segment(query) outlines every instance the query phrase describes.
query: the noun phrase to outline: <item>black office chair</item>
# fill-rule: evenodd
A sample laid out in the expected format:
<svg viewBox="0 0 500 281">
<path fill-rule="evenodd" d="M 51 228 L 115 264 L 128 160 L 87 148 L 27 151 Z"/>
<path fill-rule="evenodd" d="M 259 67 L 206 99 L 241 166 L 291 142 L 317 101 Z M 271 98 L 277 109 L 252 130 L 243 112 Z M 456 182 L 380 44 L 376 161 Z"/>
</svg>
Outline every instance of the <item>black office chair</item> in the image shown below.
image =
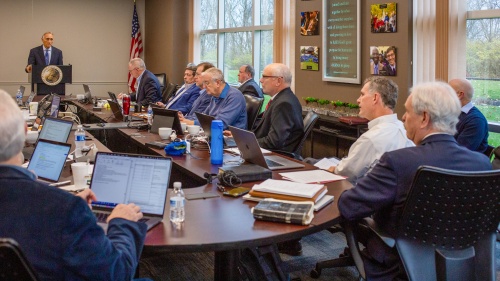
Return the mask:
<svg viewBox="0 0 500 281">
<path fill-rule="evenodd" d="M 309 134 L 312 130 L 313 129 L 316 122 L 319 118 L 319 117 L 315 112 L 311 111 L 309 111 L 303 120 L 304 126 L 304 133 L 300 141 L 295 148 L 294 148 L 292 152 L 283 151 L 279 150 L 271 150 L 274 152 L 299 160 L 303 160 L 302 155 L 301 157 L 302 148 Z"/>
<path fill-rule="evenodd" d="M 0 238 L 0 280 L 31 280 L 36 281 L 38 279 L 36 274 L 23 254 L 18 245 L 17 242 L 12 239 L 8 238 Z"/>
<path fill-rule="evenodd" d="M 500 218 L 500 171 L 465 172 L 449 170 L 426 166 L 421 166 L 418 170 L 409 192 L 398 227 L 396 237 L 391 237 L 383 233 L 371 219 L 364 219 L 362 225 L 367 226 L 372 231 L 389 247 L 396 247 L 406 270 L 409 280 L 495 280 L 495 249 L 496 231 Z M 355 242 L 348 246 L 352 255 L 359 255 L 359 245 Z M 352 231 L 352 225 L 347 224 L 345 228 L 348 241 L 354 239 Z M 356 267 L 364 274 L 363 264 L 356 263 Z"/>
<path fill-rule="evenodd" d="M 178 89 L 179 88 L 177 84 L 169 83 L 168 83 L 166 88 L 163 94 L 162 98 L 163 102 L 164 103 L 166 104 L 169 99 L 175 94 Z"/>
<path fill-rule="evenodd" d="M 160 88 L 163 98 L 164 92 L 166 90 L 166 86 L 168 83 L 168 79 L 165 73 L 160 73 L 158 74 L 154 74 L 158 80 L 160 85 Z"/>
<path fill-rule="evenodd" d="M 492 155 L 493 157 L 493 152 L 495 148 L 496 147 L 494 147 L 490 145 L 488 145 L 488 146 L 484 153 L 487 157 L 491 159 Z"/>
<path fill-rule="evenodd" d="M 256 120 L 260 110 L 263 100 L 262 98 L 258 98 L 250 95 L 244 94 L 245 99 L 246 103 L 247 119 L 247 129 L 251 131 Z"/>
</svg>

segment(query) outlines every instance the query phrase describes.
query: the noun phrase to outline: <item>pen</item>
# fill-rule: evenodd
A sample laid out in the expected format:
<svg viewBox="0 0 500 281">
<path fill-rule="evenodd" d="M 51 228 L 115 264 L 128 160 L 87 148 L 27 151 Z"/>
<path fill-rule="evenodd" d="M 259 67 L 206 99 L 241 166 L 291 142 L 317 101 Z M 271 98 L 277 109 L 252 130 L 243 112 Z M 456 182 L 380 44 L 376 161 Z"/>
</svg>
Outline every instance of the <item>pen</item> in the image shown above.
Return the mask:
<svg viewBox="0 0 500 281">
<path fill-rule="evenodd" d="M 49 186 L 53 186 L 56 187 L 66 185 L 71 183 L 71 181 L 69 180 L 67 181 L 66 181 L 55 183 L 49 184 Z"/>
</svg>

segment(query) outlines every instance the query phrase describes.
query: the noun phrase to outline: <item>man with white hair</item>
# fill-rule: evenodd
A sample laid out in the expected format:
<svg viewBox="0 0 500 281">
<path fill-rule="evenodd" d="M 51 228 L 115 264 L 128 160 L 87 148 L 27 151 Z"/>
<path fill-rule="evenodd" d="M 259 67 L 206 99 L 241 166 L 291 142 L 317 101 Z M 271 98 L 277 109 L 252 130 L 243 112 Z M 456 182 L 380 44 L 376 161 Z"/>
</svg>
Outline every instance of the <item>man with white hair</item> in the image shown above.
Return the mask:
<svg viewBox="0 0 500 281">
<path fill-rule="evenodd" d="M 88 205 L 92 201 L 97 201 L 95 194 L 88 188 L 75 196 L 65 191 L 38 181 L 34 174 L 21 166 L 24 161 L 21 151 L 25 142 L 26 124 L 19 108 L 10 95 L 0 89 L 0 120 L 0 191 L 0 212 L 2 217 L 0 225 L 0 236 L 14 239 L 20 246 L 40 280 L 131 280 L 135 273 L 143 246 L 146 233 L 146 225 L 138 221 L 143 215 L 139 207 L 132 203 L 127 205 L 121 204 L 117 205 L 108 218 L 109 225 L 107 234 L 97 225 L 95 217 Z"/>
<path fill-rule="evenodd" d="M 455 138 L 459 144 L 466 147 L 471 150 L 484 153 L 488 147 L 488 123 L 484 115 L 473 105 L 472 101 L 474 90 L 471 83 L 465 79 L 452 79 L 448 83 L 455 91 L 460 101 L 462 107 L 459 117 L 459 121 L 457 124 L 457 131 L 455 134 Z"/>
<path fill-rule="evenodd" d="M 471 151 L 459 145 L 453 137 L 455 133 L 461 106 L 456 94 L 450 86 L 442 82 L 431 82 L 418 85 L 413 88 L 405 104 L 406 112 L 402 118 L 406 129 L 408 138 L 414 142 L 416 146 L 397 150 L 385 153 L 381 158 L 378 164 L 364 177 L 359 180 L 354 188 L 346 191 L 340 196 L 338 203 L 340 212 L 345 219 L 352 221 L 372 216 L 379 226 L 390 235 L 394 236 L 398 222 L 402 213 L 407 194 L 419 166 L 428 165 L 441 168 L 464 171 L 478 171 L 491 170 L 491 164 L 483 154 Z M 364 265 L 368 280 L 393 280 L 398 278 L 407 279 L 406 274 L 396 249 L 388 247 L 376 237 L 364 237 L 366 245 L 363 256 Z M 362 237 L 360 232 L 357 237 Z"/>
</svg>

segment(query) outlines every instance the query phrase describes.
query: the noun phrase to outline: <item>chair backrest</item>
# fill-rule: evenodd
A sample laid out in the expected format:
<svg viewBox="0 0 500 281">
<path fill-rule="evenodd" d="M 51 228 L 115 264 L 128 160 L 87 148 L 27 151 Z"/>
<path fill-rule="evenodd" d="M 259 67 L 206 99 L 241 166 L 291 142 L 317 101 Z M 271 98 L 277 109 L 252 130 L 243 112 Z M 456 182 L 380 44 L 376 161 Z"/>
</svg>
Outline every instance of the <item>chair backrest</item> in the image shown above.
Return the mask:
<svg viewBox="0 0 500 281">
<path fill-rule="evenodd" d="M 163 91 L 162 97 L 163 103 L 167 104 L 168 99 L 173 96 L 178 89 L 178 84 L 168 83 L 165 89 L 165 91 Z"/>
<path fill-rule="evenodd" d="M 410 280 L 494 280 L 495 276 L 494 258 L 495 234 L 500 218 L 500 170 L 476 172 L 455 171 L 425 166 L 421 166 L 417 172 L 408 195 L 399 224 L 396 245 Z"/>
<path fill-rule="evenodd" d="M 245 99 L 246 103 L 247 117 L 247 130 L 251 130 L 259 113 L 263 100 L 262 98 L 258 98 L 250 95 L 244 94 Z"/>
<path fill-rule="evenodd" d="M 494 149 L 496 148 L 490 145 L 488 145 L 487 148 L 484 153 L 487 157 L 491 159 L 491 158 L 493 154 Z"/>
<path fill-rule="evenodd" d="M 167 77 L 165 73 L 160 73 L 158 74 L 154 74 L 158 80 L 160 84 L 160 87 L 162 95 L 163 97 L 163 94 L 166 88 L 166 86 L 168 83 Z"/>
<path fill-rule="evenodd" d="M 296 155 L 296 158 L 301 155 L 301 151 L 304 144 L 309 134 L 312 130 L 313 129 L 316 122 L 319 118 L 319 117 L 315 112 L 311 111 L 309 111 L 303 120 L 304 126 L 304 133 L 301 140 L 296 147 L 293 152 L 294 155 Z"/>
<path fill-rule="evenodd" d="M 38 280 L 36 274 L 23 254 L 18 245 L 17 242 L 12 239 L 8 238 L 0 238 L 0 280 Z"/>
</svg>

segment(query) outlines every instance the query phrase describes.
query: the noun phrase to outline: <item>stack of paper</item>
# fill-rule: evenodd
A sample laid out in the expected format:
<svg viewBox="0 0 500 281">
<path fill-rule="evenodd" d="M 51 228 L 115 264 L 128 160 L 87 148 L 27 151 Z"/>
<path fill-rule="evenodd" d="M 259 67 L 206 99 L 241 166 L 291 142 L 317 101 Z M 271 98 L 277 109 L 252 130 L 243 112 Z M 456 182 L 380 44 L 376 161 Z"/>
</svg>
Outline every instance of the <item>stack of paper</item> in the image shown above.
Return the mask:
<svg viewBox="0 0 500 281">
<path fill-rule="evenodd" d="M 317 162 L 317 163 L 313 165 L 317 167 L 320 169 L 327 170 L 331 167 L 334 166 L 338 166 L 338 165 L 340 161 L 338 158 L 333 157 L 331 158 L 324 158 Z"/>
<path fill-rule="evenodd" d="M 285 179 L 300 183 L 324 183 L 336 181 L 345 179 L 346 178 L 323 170 L 311 170 L 309 171 L 292 172 L 284 173 L 279 174 Z"/>
<path fill-rule="evenodd" d="M 327 190 L 325 186 L 321 184 L 308 184 L 292 182 L 287 181 L 279 180 L 268 179 L 260 184 L 254 186 L 250 192 L 251 196 L 266 198 L 271 198 L 294 201 L 309 201 L 316 202 L 322 198 L 326 194 Z"/>
</svg>

